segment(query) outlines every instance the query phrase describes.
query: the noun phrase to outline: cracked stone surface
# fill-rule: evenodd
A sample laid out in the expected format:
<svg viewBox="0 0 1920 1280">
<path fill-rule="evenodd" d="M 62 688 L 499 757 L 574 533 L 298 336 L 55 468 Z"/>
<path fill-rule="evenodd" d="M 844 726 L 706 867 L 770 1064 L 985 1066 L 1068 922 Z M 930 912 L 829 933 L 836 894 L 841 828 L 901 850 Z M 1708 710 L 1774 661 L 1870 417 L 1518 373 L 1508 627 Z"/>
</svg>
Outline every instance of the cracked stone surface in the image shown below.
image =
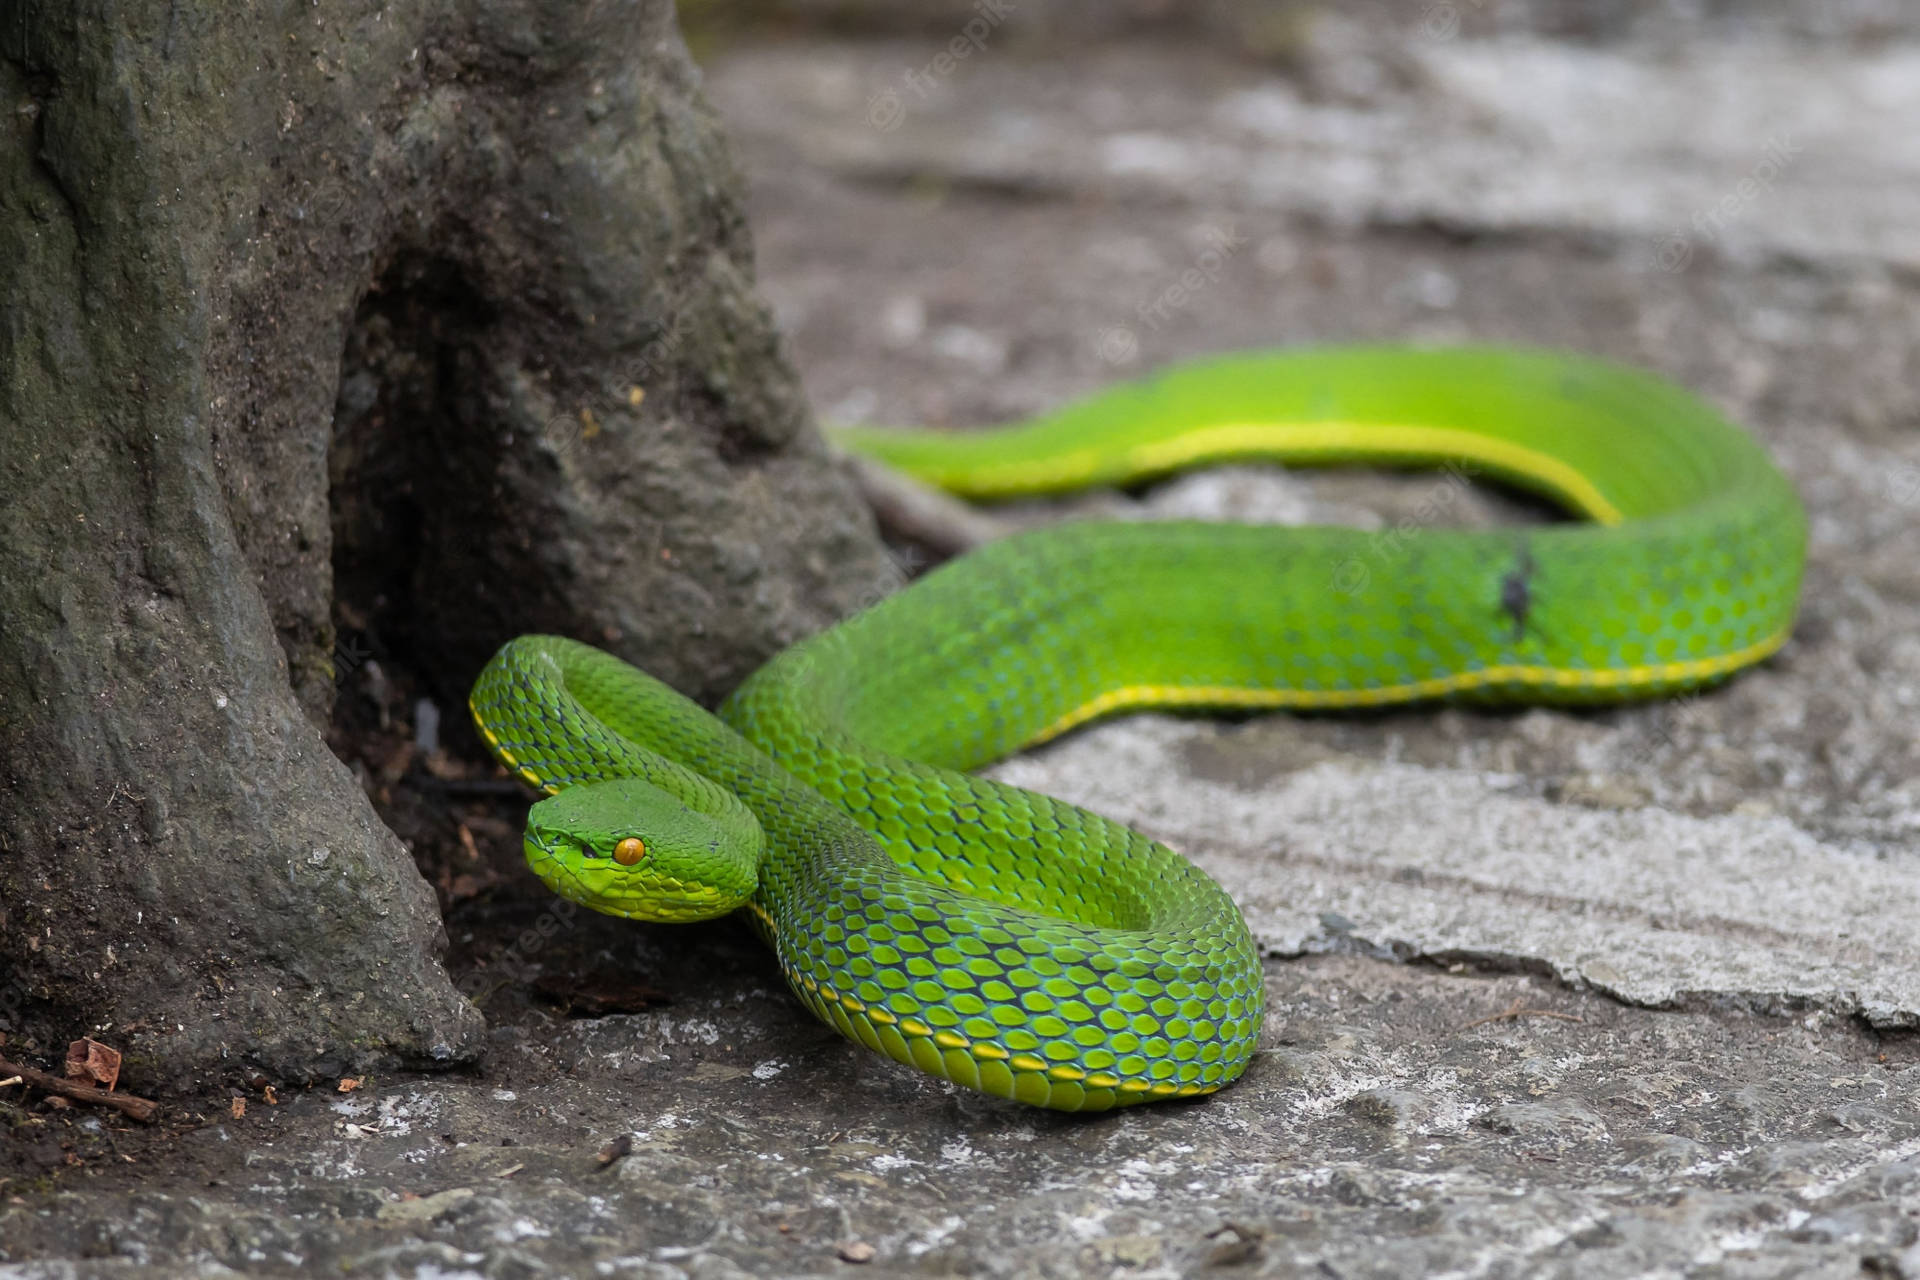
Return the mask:
<svg viewBox="0 0 1920 1280">
<path fill-rule="evenodd" d="M 1081 1120 L 1033 1113 L 960 1092 L 853 1049 L 804 1016 L 744 928 L 645 928 L 503 896 L 489 926 L 518 932 L 527 973 L 643 976 L 669 1004 L 603 1018 L 564 1018 L 512 975 L 486 998 L 493 1048 L 476 1077 L 375 1079 L 355 1092 L 208 1100 L 159 1163 L 76 1174 L 0 1205 L 0 1276 L 179 1273 L 692 1276 L 859 1273 L 894 1274 L 1019 1276 L 1920 1277 L 1920 741 L 1920 310 L 1911 129 L 1912 34 L 1804 47 L 1788 32 L 1660 38 L 1434 40 L 1414 23 L 1342 35 L 1282 70 L 1192 45 L 983 50 L 877 128 L 869 103 L 938 50 L 909 40 L 771 45 L 718 54 L 707 78 L 751 175 L 764 287 L 826 417 L 963 423 L 1023 414 L 1168 359 L 1220 348 L 1362 338 L 1526 340 L 1581 348 L 1663 370 L 1753 426 L 1796 478 L 1814 520 L 1802 624 L 1779 659 L 1703 698 L 1588 714 L 1423 709 L 1369 716 L 1117 721 L 1000 766 L 1000 776 L 1103 808 L 1189 851 L 1233 889 L 1269 950 L 1267 1033 L 1245 1080 L 1212 1099 Z M 1231 472 L 1071 505 L 1071 514 L 1207 514 L 1374 525 L 1540 519 L 1539 511 L 1435 477 Z M 1774 134 L 1802 149 L 1704 235 L 1692 218 L 1738 193 Z M 79 1141 L 92 1117 L 44 1119 Z"/>
<path fill-rule="evenodd" d="M 1462 960 L 1540 972 L 1641 1005 L 1832 1010 L 1886 1029 L 1920 1026 L 1920 866 L 1911 858 L 1879 858 L 1824 843 L 1759 804 L 1696 818 L 1640 802 L 1626 782 L 1608 790 L 1543 787 L 1523 772 L 1501 773 L 1380 761 L 1331 752 L 1315 761 L 1296 736 L 1256 724 L 1236 733 L 1146 718 L 998 768 L 997 777 L 1078 802 L 1178 844 L 1229 888 L 1267 951 L 1279 955 L 1347 948 L 1401 959 Z M 1539 737 L 1553 732 L 1549 716 L 1523 717 L 1515 732 Z"/>
</svg>

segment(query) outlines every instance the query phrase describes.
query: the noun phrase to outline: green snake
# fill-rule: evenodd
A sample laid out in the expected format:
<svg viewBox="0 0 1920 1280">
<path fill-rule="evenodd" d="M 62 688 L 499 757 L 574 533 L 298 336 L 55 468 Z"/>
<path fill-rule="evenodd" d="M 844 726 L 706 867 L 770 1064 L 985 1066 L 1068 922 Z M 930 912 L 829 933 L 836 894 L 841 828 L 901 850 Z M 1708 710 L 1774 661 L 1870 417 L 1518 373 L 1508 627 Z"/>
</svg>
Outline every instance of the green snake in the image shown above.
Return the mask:
<svg viewBox="0 0 1920 1280">
<path fill-rule="evenodd" d="M 1044 1107 L 1083 1111 L 1213 1091 L 1239 1077 L 1255 1051 L 1265 1003 L 1256 943 L 1227 893 L 1173 850 L 1089 811 L 965 772 L 1099 716 L 1130 708 L 1353 708 L 1445 697 L 1490 702 L 1603 703 L 1702 687 L 1777 650 L 1793 625 L 1805 548 L 1805 518 L 1790 484 L 1754 441 L 1690 394 L 1646 374 L 1583 357 L 1521 349 L 1355 347 L 1245 354 L 1184 365 L 1025 422 L 983 431 L 842 428 L 839 444 L 960 494 L 986 499 L 1133 482 L 1196 464 L 1240 459 L 1460 468 L 1544 497 L 1586 520 L 1499 529 L 1258 527 L 1200 523 L 1065 523 L 987 544 L 767 662 L 713 714 L 610 655 L 563 638 L 524 636 L 502 647 L 472 690 L 472 714 L 497 758 L 549 797 L 531 807 L 524 846 L 532 867 L 557 893 L 604 912 L 651 920 L 695 920 L 745 908 L 801 1002 L 852 1040 L 953 1083 Z"/>
</svg>

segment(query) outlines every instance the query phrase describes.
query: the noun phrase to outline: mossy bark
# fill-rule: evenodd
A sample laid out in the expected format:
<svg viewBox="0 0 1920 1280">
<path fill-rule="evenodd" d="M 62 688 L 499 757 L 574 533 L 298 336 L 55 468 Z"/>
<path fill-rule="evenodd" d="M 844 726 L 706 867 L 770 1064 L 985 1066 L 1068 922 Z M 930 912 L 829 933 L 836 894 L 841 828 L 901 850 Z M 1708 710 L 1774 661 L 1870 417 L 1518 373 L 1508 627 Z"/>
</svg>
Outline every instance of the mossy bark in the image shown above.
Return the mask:
<svg viewBox="0 0 1920 1280">
<path fill-rule="evenodd" d="M 849 485 L 822 453 L 751 280 L 750 248 L 726 151 L 662 0 L 350 0 L 329 5 L 15 0 L 0 6 L 0 293 L 0 1030 L 49 1044 L 104 1026 L 129 1055 L 130 1078 L 179 1083 L 210 1069 L 249 1067 L 296 1079 L 381 1064 L 456 1064 L 478 1054 L 484 1026 L 438 964 L 444 937 L 432 895 L 321 735 L 334 690 L 336 594 L 373 616 L 451 706 L 495 645 L 520 630 L 553 629 L 605 644 L 695 694 L 716 695 L 777 646 L 835 617 L 881 579 L 885 559 Z"/>
</svg>

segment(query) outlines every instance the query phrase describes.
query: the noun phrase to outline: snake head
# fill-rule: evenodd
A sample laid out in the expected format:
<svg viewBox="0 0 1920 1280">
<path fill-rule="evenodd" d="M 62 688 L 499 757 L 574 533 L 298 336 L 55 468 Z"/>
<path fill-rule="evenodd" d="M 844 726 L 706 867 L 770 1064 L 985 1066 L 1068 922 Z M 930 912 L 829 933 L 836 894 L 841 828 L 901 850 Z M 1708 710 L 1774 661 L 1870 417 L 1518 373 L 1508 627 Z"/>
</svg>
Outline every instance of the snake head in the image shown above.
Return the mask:
<svg viewBox="0 0 1920 1280">
<path fill-rule="evenodd" d="M 530 866 L 555 893 L 603 913 L 649 921 L 682 922 L 720 917 L 741 905 L 756 891 L 760 844 L 757 825 L 748 833 L 692 809 L 667 792 L 641 779 L 623 779 L 575 785 L 535 804 L 529 812 L 523 847 Z"/>
</svg>

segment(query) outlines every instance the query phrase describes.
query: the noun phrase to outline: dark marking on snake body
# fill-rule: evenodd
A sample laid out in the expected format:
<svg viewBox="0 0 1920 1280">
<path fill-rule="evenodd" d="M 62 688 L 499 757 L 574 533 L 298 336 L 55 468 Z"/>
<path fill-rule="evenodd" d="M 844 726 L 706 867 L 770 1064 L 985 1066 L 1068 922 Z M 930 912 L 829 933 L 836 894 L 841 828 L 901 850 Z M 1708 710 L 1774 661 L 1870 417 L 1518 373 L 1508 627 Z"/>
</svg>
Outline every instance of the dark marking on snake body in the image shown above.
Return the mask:
<svg viewBox="0 0 1920 1280">
<path fill-rule="evenodd" d="M 1518 643 L 1524 636 L 1532 603 L 1532 580 L 1536 567 L 1529 548 L 1523 544 L 1520 548 L 1515 567 L 1506 573 L 1501 583 L 1500 609 L 1512 619 L 1513 627 L 1511 642 Z"/>
</svg>

